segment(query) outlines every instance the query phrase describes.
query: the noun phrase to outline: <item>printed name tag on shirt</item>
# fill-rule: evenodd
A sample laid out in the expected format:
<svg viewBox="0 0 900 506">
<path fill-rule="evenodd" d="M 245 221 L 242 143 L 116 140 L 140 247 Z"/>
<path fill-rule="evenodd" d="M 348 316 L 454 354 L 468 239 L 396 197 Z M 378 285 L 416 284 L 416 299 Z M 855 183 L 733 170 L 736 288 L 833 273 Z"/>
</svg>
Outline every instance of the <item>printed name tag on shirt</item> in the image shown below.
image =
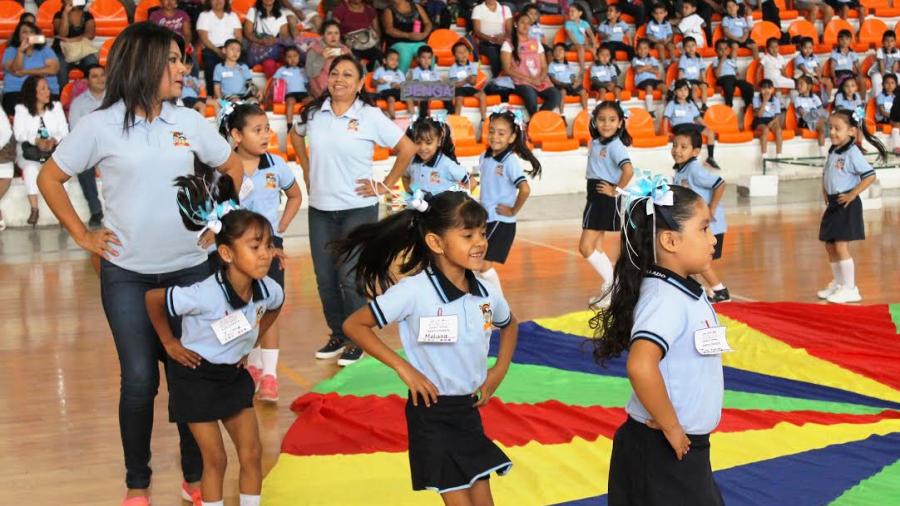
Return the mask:
<svg viewBox="0 0 900 506">
<path fill-rule="evenodd" d="M 461 70 L 456 73 L 457 80 L 458 79 L 465 79 L 468 75 L 467 71 L 463 70 Z"/>
<path fill-rule="evenodd" d="M 457 315 L 448 315 L 446 316 L 420 317 L 419 322 L 419 332 L 417 341 L 421 343 L 453 343 L 457 342 L 458 336 L 458 319 Z"/>
<path fill-rule="evenodd" d="M 727 342 L 726 335 L 726 327 L 720 326 L 697 330 L 694 334 L 695 348 L 702 355 L 717 355 L 723 353 L 734 351 Z"/>
<path fill-rule="evenodd" d="M 231 71 L 223 71 L 222 73 L 222 77 L 224 78 L 228 78 L 233 77 L 234 73 Z"/>
<path fill-rule="evenodd" d="M 242 182 L 241 187 L 239 194 L 239 200 L 243 201 L 245 199 L 249 196 L 254 189 L 254 185 L 252 180 L 248 178 L 244 178 Z"/>
<path fill-rule="evenodd" d="M 249 322 L 242 312 L 238 311 L 227 315 L 221 319 L 211 324 L 213 330 L 220 343 L 224 345 L 249 332 L 252 328 Z"/>
<path fill-rule="evenodd" d="M 285 76 L 292 76 L 294 75 L 292 71 L 284 71 L 282 75 Z"/>
<path fill-rule="evenodd" d="M 683 117 L 686 115 L 686 111 L 682 110 L 675 110 L 674 113 L 676 117 Z"/>
</svg>

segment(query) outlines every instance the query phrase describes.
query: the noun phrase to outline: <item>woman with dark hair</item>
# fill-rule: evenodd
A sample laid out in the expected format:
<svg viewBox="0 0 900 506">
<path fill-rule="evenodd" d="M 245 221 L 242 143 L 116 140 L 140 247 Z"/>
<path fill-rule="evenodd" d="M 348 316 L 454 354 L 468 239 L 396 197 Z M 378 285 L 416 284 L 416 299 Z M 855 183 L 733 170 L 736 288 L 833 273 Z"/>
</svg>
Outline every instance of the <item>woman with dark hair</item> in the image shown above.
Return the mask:
<svg viewBox="0 0 900 506">
<path fill-rule="evenodd" d="M 558 106 L 561 99 L 560 92 L 552 83 L 549 78 L 548 67 L 542 44 L 529 36 L 531 20 L 528 16 L 518 15 L 515 20 L 511 39 L 503 43 L 501 50 L 501 58 L 504 73 L 511 77 L 516 86 L 515 91 L 522 99 L 529 114 L 533 115 L 538 109 L 538 95 L 545 100 L 540 110 L 553 110 Z"/>
<path fill-rule="evenodd" d="M 501 44 L 515 31 L 512 22 L 512 12 L 508 6 L 500 4 L 497 0 L 487 0 L 476 6 L 471 13 L 472 32 L 479 42 L 479 52 L 488 58 L 491 71 L 494 78 L 498 76 L 502 68 L 500 53 Z"/>
<path fill-rule="evenodd" d="M 388 194 L 407 168 L 416 150 L 415 146 L 402 130 L 373 105 L 364 91 L 364 68 L 351 55 L 343 55 L 335 58 L 330 65 L 326 90 L 316 101 L 305 107 L 291 132 L 290 139 L 298 154 L 309 195 L 309 233 L 312 259 L 320 298 L 331 336 L 327 344 L 316 353 L 316 358 L 325 359 L 341 356 L 337 365 L 349 365 L 360 359 L 363 353 L 343 332 L 342 325 L 348 316 L 367 302 L 356 289 L 353 273 L 355 258 L 341 265 L 329 245 L 360 224 L 375 222 L 378 218 L 378 195 Z M 373 179 L 372 161 L 375 144 L 395 149 L 396 159 L 390 172 L 381 183 Z M 308 141 L 310 146 L 309 157 L 306 148 Z"/>
<path fill-rule="evenodd" d="M 93 16 L 83 6 L 73 7 L 73 0 L 63 0 L 60 10 L 53 16 L 53 23 L 55 38 L 53 48 L 59 58 L 60 68 L 57 76 L 61 87 L 68 82 L 69 67 L 74 66 L 86 74 L 89 66 L 100 63 L 97 56 L 98 50 L 92 44 L 95 34 L 95 22 Z"/>
<path fill-rule="evenodd" d="M 57 148 L 38 176 L 38 185 L 48 205 L 79 246 L 102 258 L 100 270 L 101 298 L 117 349 L 121 371 L 119 422 L 125 458 L 127 494 L 124 504 L 131 506 L 149 506 L 150 466 L 150 445 L 155 397 L 159 386 L 159 362 L 166 356 L 149 319 L 144 299 L 148 290 L 176 285 L 185 287 L 209 276 L 206 251 L 198 246 L 196 235 L 184 228 L 178 210 L 171 204 L 177 197 L 174 178 L 194 174 L 194 159 L 231 176 L 238 191 L 244 175 L 241 162 L 211 124 L 193 109 L 173 105 L 172 101 L 181 95 L 182 79 L 188 70 L 183 63 L 183 40 L 167 28 L 146 22 L 130 25 L 116 38 L 108 57 L 107 93 L 100 108 L 82 119 Z M 89 231 L 79 219 L 63 186 L 71 177 L 96 166 L 100 173 L 105 204 L 104 227 Z M 185 497 L 200 496 L 196 485 L 203 471 L 198 447 L 185 424 L 178 424 Z"/>
<path fill-rule="evenodd" d="M 249 42 L 247 60 L 249 67 L 261 64 L 267 79 L 272 77 L 277 69 L 277 62 L 281 59 L 283 48 L 282 41 L 293 40 L 292 26 L 288 18 L 288 14 L 283 11 L 280 2 L 276 0 L 256 0 L 255 6 L 248 10 L 243 27 L 244 35 Z"/>
<path fill-rule="evenodd" d="M 60 89 L 56 75 L 59 70 L 59 61 L 52 49 L 48 46 L 40 29 L 35 24 L 27 22 L 21 22 L 16 28 L 10 38 L 6 49 L 3 54 L 2 61 L 4 72 L 4 82 L 2 104 L 4 111 L 9 115 L 13 115 L 15 106 L 19 101 L 21 88 L 26 78 L 30 76 L 41 76 L 46 77 L 54 101 L 59 97 Z"/>
<path fill-rule="evenodd" d="M 340 31 L 354 55 L 359 59 L 364 59 L 368 61 L 367 67 L 371 72 L 379 65 L 383 56 L 381 52 L 381 31 L 377 13 L 374 8 L 363 0 L 347 0 L 336 7 L 332 13 L 332 19 L 338 22 Z"/>
<path fill-rule="evenodd" d="M 405 73 L 408 69 L 413 58 L 419 48 L 425 44 L 433 29 L 433 25 L 424 8 L 410 0 L 390 0 L 390 7 L 384 10 L 382 16 L 386 46 L 397 51 L 400 58 L 398 68 Z"/>
<path fill-rule="evenodd" d="M 14 134 L 18 145 L 16 164 L 22 169 L 27 195 L 31 210 L 27 223 L 34 226 L 38 223 L 38 196 L 37 177 L 42 164 L 62 138 L 68 134 L 68 125 L 61 103 L 52 101 L 49 87 L 45 78 L 38 76 L 30 76 L 24 82 L 21 92 L 21 103 L 15 106 Z"/>
<path fill-rule="evenodd" d="M 212 96 L 214 85 L 213 79 L 215 67 L 225 61 L 224 48 L 225 43 L 231 39 L 242 40 L 243 34 L 240 20 L 237 14 L 232 12 L 230 0 L 207 0 L 208 9 L 200 14 L 197 20 L 196 27 L 197 34 L 202 46 L 202 53 L 203 67 L 206 85 L 207 96 Z"/>
<path fill-rule="evenodd" d="M 320 29 L 321 39 L 315 41 L 311 44 L 306 57 L 305 71 L 309 81 L 309 90 L 312 97 L 316 98 L 320 96 L 326 91 L 329 77 L 329 73 L 332 61 L 338 56 L 350 54 L 351 50 L 341 42 L 340 24 L 334 20 L 328 20 L 322 24 Z"/>
</svg>

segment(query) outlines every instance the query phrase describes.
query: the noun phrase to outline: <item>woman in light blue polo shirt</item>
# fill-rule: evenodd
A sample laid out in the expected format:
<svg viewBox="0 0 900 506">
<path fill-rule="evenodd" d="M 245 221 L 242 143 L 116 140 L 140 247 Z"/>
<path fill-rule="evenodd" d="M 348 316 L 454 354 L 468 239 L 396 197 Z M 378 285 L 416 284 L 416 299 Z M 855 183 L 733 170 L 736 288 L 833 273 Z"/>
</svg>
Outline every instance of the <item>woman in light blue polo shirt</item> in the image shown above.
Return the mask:
<svg viewBox="0 0 900 506">
<path fill-rule="evenodd" d="M 192 109 L 175 106 L 169 101 L 180 97 L 183 77 L 188 71 L 182 61 L 182 41 L 174 32 L 149 22 L 131 25 L 118 36 L 109 54 L 107 92 L 101 108 L 90 114 L 62 141 L 39 175 L 38 185 L 48 205 L 79 246 L 101 257 L 101 297 L 120 360 L 122 383 L 119 406 L 119 421 L 125 457 L 128 506 L 148 505 L 151 470 L 149 466 L 154 404 L 159 382 L 158 362 L 166 357 L 148 317 L 144 299 L 148 290 L 170 286 L 187 286 L 208 277 L 207 253 L 197 245 L 197 236 L 185 229 L 175 203 L 177 191 L 172 182 L 176 177 L 193 174 L 194 158 L 229 175 L 239 190 L 243 175 L 242 166 L 227 143 L 203 117 Z M 89 231 L 79 219 L 63 185 L 69 178 L 97 166 L 100 172 L 104 199 L 107 205 L 103 228 Z M 197 445 L 185 424 L 179 424 L 182 466 L 185 480 L 182 492 L 190 496 L 191 484 L 199 481 L 203 466 Z"/>
<path fill-rule="evenodd" d="M 304 171 L 304 177 L 309 193 L 309 228 L 311 251 L 319 294 L 331 336 L 329 342 L 316 353 L 316 358 L 325 359 L 341 356 L 338 365 L 348 365 L 360 359 L 363 353 L 343 334 L 342 323 L 349 315 L 367 302 L 357 291 L 351 274 L 356 260 L 338 266 L 337 259 L 328 248 L 329 243 L 344 236 L 358 225 L 378 221 L 378 195 L 386 193 L 400 179 L 416 151 L 415 146 L 400 128 L 369 102 L 363 89 L 364 68 L 349 54 L 335 57 L 330 68 L 326 92 L 303 111 L 291 134 L 291 140 Z M 396 155 L 393 167 L 382 183 L 372 180 L 372 162 L 375 144 L 395 149 Z M 306 148 L 307 141 L 310 145 L 309 157 Z"/>
<path fill-rule="evenodd" d="M 4 73 L 4 80 L 2 104 L 4 111 L 10 116 L 14 114 L 15 105 L 20 102 L 20 92 L 26 78 L 33 75 L 42 76 L 46 78 L 51 91 L 52 100 L 58 100 L 60 93 L 59 83 L 56 75 L 59 69 L 59 60 L 49 45 L 45 43 L 33 43 L 33 37 L 43 37 L 42 31 L 34 24 L 28 21 L 24 21 L 19 23 L 9 40 L 7 47 L 3 53 L 2 62 Z"/>
</svg>

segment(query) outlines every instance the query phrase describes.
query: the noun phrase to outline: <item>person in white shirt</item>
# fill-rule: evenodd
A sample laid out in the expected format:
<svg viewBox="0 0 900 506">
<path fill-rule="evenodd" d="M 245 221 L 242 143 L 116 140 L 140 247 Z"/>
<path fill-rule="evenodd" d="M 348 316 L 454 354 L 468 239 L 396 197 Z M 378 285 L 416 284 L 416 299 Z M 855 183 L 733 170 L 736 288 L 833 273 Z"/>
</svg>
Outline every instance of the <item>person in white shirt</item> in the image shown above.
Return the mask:
<svg viewBox="0 0 900 506">
<path fill-rule="evenodd" d="M 12 178 L 14 174 L 15 144 L 11 125 L 6 113 L 0 110 L 0 146 L 4 146 L 0 150 L 0 200 L 6 193 L 11 183 Z M 0 213 L 0 231 L 6 230 L 6 224 L 2 217 Z M 12 152 L 10 152 L 6 146 L 12 141 Z"/>
<path fill-rule="evenodd" d="M 210 0 L 209 9 L 199 15 L 196 25 L 196 30 L 202 45 L 202 56 L 207 95 L 211 94 L 214 86 L 213 79 L 215 67 L 225 60 L 224 48 L 225 42 L 231 39 L 242 40 L 243 34 L 240 19 L 231 9 L 227 0 Z"/>
<path fill-rule="evenodd" d="M 22 170 L 31 211 L 27 223 L 33 226 L 37 224 L 39 216 L 38 209 L 38 194 L 37 177 L 43 163 L 48 159 L 60 140 L 68 134 L 68 125 L 61 103 L 51 100 L 51 93 L 46 78 L 39 76 L 30 76 L 23 84 L 21 97 L 23 102 L 15 106 L 14 134 L 19 147 L 16 163 Z"/>
<path fill-rule="evenodd" d="M 72 128 L 86 115 L 98 109 L 101 105 L 105 96 L 106 78 L 105 69 L 98 64 L 88 66 L 87 74 L 88 89 L 73 100 L 69 108 L 69 124 Z M 90 212 L 89 227 L 99 227 L 102 223 L 103 216 L 102 205 L 98 197 L 95 171 L 90 170 L 78 173 L 78 181 L 88 205 Z"/>
<path fill-rule="evenodd" d="M 497 77 L 502 69 L 500 54 L 500 48 L 504 41 L 511 35 L 513 30 L 512 21 L 513 17 L 510 9 L 496 0 L 486 0 L 472 10 L 473 33 L 479 41 L 479 53 L 488 57 L 492 77 Z"/>
<path fill-rule="evenodd" d="M 698 49 L 705 47 L 706 41 L 706 36 L 705 31 L 706 23 L 702 17 L 697 14 L 697 8 L 698 2 L 695 0 L 684 0 L 682 11 L 683 16 L 678 25 L 678 29 L 684 37 L 693 37 L 697 44 Z"/>
<path fill-rule="evenodd" d="M 247 64 L 251 67 L 260 64 L 267 79 L 271 78 L 277 69 L 278 63 L 282 56 L 282 47 L 279 41 L 287 40 L 293 37 L 293 28 L 288 15 L 276 0 L 257 0 L 254 6 L 248 9 L 243 26 L 244 35 L 248 41 L 247 52 Z M 290 17 L 294 17 L 291 12 Z"/>
</svg>

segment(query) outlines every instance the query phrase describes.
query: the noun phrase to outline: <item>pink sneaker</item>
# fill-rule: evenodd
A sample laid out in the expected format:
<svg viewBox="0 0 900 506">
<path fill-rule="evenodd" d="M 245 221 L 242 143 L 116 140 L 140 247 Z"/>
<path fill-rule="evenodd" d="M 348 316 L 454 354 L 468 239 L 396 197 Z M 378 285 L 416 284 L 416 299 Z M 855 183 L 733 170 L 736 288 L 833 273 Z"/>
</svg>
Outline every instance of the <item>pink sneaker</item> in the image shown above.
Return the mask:
<svg viewBox="0 0 900 506">
<path fill-rule="evenodd" d="M 252 365 L 247 365 L 246 368 L 251 376 L 253 380 L 254 384 L 256 390 L 258 390 L 260 385 L 260 379 L 262 375 L 262 370 Z"/>
<path fill-rule="evenodd" d="M 121 504 L 121 506 L 150 506 L 150 501 L 149 497 L 145 496 L 139 496 L 137 497 L 125 498 Z"/>
<path fill-rule="evenodd" d="M 181 490 L 181 496 L 184 501 L 191 502 L 193 506 L 201 506 L 202 501 L 201 498 L 201 491 L 199 487 L 195 488 L 191 488 L 187 482 L 183 482 Z"/>
<path fill-rule="evenodd" d="M 276 377 L 272 375 L 263 375 L 261 378 L 257 394 L 257 398 L 262 401 L 274 402 L 278 400 L 278 381 Z"/>
</svg>

